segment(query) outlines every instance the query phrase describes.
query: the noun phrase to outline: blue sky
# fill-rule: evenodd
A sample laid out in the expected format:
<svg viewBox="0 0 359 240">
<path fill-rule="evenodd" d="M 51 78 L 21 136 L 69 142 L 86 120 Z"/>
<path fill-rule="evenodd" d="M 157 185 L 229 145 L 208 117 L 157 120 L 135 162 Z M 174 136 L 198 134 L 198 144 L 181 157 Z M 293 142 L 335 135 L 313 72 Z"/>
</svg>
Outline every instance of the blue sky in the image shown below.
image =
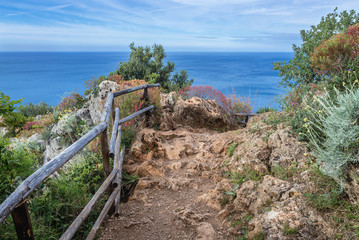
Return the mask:
<svg viewBox="0 0 359 240">
<path fill-rule="evenodd" d="M 339 11 L 354 9 L 359 10 L 359 1 L 347 0 L 335 1 L 323 0 L 193 0 L 47 0 L 1 0 L 0 7 L 0 51 L 129 51 L 128 44 L 134 41 L 136 45 L 151 45 L 155 43 L 162 44 L 167 51 L 291 51 L 292 43 L 300 44 L 299 30 L 318 24 L 321 17 L 338 7 Z"/>
</svg>

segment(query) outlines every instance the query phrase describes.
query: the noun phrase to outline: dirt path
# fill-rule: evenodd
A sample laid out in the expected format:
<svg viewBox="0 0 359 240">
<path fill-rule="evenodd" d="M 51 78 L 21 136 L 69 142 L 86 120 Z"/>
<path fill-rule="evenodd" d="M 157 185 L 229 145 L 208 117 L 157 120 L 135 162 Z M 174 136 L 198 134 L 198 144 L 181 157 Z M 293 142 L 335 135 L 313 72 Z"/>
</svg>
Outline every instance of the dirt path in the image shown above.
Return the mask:
<svg viewBox="0 0 359 240">
<path fill-rule="evenodd" d="M 207 193 L 218 184 L 211 170 L 218 168 L 218 160 L 215 155 L 211 153 L 212 144 L 217 138 L 218 133 L 186 129 L 163 132 L 145 129 L 141 139 L 135 143 L 130 158 L 126 159 L 127 163 L 126 170 L 137 173 L 141 178 L 131 199 L 126 203 L 121 204 L 119 218 L 112 217 L 104 224 L 100 240 L 121 238 L 142 240 L 177 239 L 233 239 L 222 226 L 223 219 L 218 217 L 219 210 L 217 199 L 212 209 L 206 202 L 212 196 Z"/>
</svg>

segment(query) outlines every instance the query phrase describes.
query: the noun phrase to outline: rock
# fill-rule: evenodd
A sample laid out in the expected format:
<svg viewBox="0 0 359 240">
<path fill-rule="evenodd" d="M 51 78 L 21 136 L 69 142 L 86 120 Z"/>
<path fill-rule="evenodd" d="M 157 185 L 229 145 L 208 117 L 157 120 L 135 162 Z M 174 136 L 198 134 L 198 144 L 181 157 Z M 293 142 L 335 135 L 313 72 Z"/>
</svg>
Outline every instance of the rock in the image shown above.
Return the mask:
<svg viewBox="0 0 359 240">
<path fill-rule="evenodd" d="M 95 125 L 99 123 L 101 119 L 101 116 L 104 104 L 105 104 L 107 96 L 109 92 L 114 92 L 119 90 L 119 88 L 116 82 L 110 81 L 104 81 L 100 83 L 99 88 L 99 92 L 96 96 L 92 94 L 87 97 L 87 103 L 83 108 L 89 109 L 87 110 L 81 110 L 85 112 L 83 112 L 79 113 L 80 116 L 84 116 L 84 121 L 87 121 L 89 114 L 93 124 Z"/>
<path fill-rule="evenodd" d="M 198 198 L 198 200 L 204 203 L 208 206 L 218 210 L 219 211 L 220 211 L 222 207 L 221 204 L 221 200 L 223 197 L 224 192 L 232 190 L 228 179 L 223 179 L 222 181 L 218 182 L 215 188 L 210 190 L 206 193 L 202 195 Z"/>
<path fill-rule="evenodd" d="M 259 184 L 254 181 L 245 182 L 236 193 L 236 198 L 233 203 L 235 212 L 241 216 L 248 215 L 252 216 L 252 220 L 249 221 L 248 226 L 249 231 L 248 238 L 254 238 L 262 234 L 266 235 L 266 239 L 332 239 L 334 236 L 334 232 L 324 220 L 308 206 L 305 198 L 296 188 L 294 184 L 276 178 L 268 175 L 267 174 Z"/>
<path fill-rule="evenodd" d="M 216 238 L 216 233 L 213 227 L 210 223 L 206 222 L 201 222 L 203 223 L 200 223 L 196 230 L 198 234 L 196 238 L 198 240 L 215 240 Z"/>
<path fill-rule="evenodd" d="M 180 98 L 176 92 L 171 92 L 167 94 L 163 93 L 161 93 L 161 97 L 160 102 L 161 107 L 164 109 L 169 108 L 173 113 L 174 107 L 178 99 Z"/>
<path fill-rule="evenodd" d="M 164 150 L 161 145 L 162 140 L 160 135 L 153 129 L 144 129 L 138 133 L 134 142 L 131 147 L 130 152 L 132 156 L 141 161 L 141 160 L 144 161 L 147 157 L 147 159 L 154 158 L 162 158 L 166 155 L 165 154 Z"/>
<path fill-rule="evenodd" d="M 205 128 L 224 131 L 229 130 L 233 130 L 238 128 L 238 126 L 233 118 L 220 106 L 219 106 L 215 100 L 206 100 L 196 97 L 184 101 L 180 98 L 177 102 L 174 108 L 173 120 L 178 124 L 190 126 L 194 128 Z"/>
<path fill-rule="evenodd" d="M 268 146 L 271 150 L 271 155 L 269 160 L 269 164 L 271 167 L 280 166 L 284 168 L 288 168 L 294 162 L 298 163 L 300 167 L 305 168 L 306 159 L 304 155 L 306 151 L 306 147 L 302 145 L 299 145 L 297 139 L 293 135 L 289 133 L 291 129 L 287 128 L 281 129 L 276 130 L 275 132 L 271 134 L 268 140 Z"/>
<path fill-rule="evenodd" d="M 90 126 L 94 126 L 95 124 L 94 120 L 95 121 L 99 121 L 100 120 L 100 116 L 97 116 L 93 119 L 92 120 L 90 108 L 81 108 L 75 113 L 76 117 L 77 117 L 86 122 L 86 125 Z"/>
<path fill-rule="evenodd" d="M 108 80 L 101 82 L 99 86 L 99 97 L 103 100 L 107 98 L 108 93 L 113 92 L 120 90 L 118 84 L 116 82 L 112 81 L 106 81 Z"/>
<path fill-rule="evenodd" d="M 150 160 L 142 163 L 137 169 L 136 173 L 139 177 L 152 176 L 162 176 L 164 175 L 163 168 L 161 164 L 155 161 Z"/>
<path fill-rule="evenodd" d="M 346 174 L 347 178 L 342 182 L 344 190 L 352 203 L 357 204 L 359 203 L 359 164 L 353 164 L 351 163 L 350 165 L 349 163 L 346 172 Z"/>
</svg>

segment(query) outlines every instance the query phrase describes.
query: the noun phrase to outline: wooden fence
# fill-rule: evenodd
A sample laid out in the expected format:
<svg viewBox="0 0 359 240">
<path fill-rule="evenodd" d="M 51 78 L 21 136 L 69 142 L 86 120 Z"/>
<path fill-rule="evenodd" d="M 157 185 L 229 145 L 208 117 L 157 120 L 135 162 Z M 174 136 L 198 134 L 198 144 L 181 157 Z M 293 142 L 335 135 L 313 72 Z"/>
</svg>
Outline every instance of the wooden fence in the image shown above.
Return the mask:
<svg viewBox="0 0 359 240">
<path fill-rule="evenodd" d="M 96 233 L 105 217 L 112 206 L 115 206 L 115 214 L 118 215 L 122 176 L 122 169 L 124 154 L 124 147 L 120 152 L 121 136 L 121 125 L 126 122 L 143 113 L 146 113 L 146 121 L 148 124 L 149 118 L 148 112 L 155 107 L 153 105 L 149 106 L 130 115 L 122 119 L 119 119 L 119 109 L 114 107 L 114 98 L 135 91 L 144 89 L 143 99 L 148 103 L 149 99 L 148 88 L 159 87 L 159 84 L 148 84 L 112 93 L 109 93 L 101 117 L 101 122 L 86 134 L 79 139 L 57 156 L 37 170 L 37 171 L 23 181 L 21 185 L 0 205 L 0 225 L 11 212 L 18 238 L 19 239 L 34 239 L 32 227 L 27 205 L 27 197 L 46 179 L 60 168 L 95 138 L 100 135 L 101 148 L 103 160 L 103 167 L 106 179 L 86 206 L 62 236 L 60 240 L 71 239 L 93 209 L 95 205 L 102 196 L 104 192 L 108 189 L 111 194 L 93 227 L 86 239 L 94 239 Z M 107 130 L 109 123 L 110 115 L 112 115 L 113 125 L 110 142 L 108 142 Z M 114 158 L 114 166 L 112 171 L 110 164 L 110 158 Z"/>
</svg>

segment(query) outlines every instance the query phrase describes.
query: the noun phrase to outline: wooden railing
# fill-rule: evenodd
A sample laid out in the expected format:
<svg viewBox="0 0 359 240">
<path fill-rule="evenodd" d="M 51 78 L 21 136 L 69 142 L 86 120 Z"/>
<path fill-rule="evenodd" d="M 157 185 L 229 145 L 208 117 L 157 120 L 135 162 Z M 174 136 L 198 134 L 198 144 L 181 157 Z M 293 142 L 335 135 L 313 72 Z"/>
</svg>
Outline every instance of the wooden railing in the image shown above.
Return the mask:
<svg viewBox="0 0 359 240">
<path fill-rule="evenodd" d="M 119 109 L 114 107 L 114 98 L 125 94 L 139 90 L 144 89 L 143 99 L 148 103 L 149 99 L 148 88 L 161 86 L 158 84 L 148 84 L 112 93 L 109 93 L 101 116 L 101 122 L 95 127 L 50 161 L 37 170 L 37 171 L 23 181 L 19 187 L 0 205 L 0 225 L 11 212 L 18 238 L 19 239 L 34 239 L 32 227 L 27 205 L 27 197 L 46 179 L 60 168 L 95 138 L 100 135 L 101 149 L 103 160 L 103 167 L 106 179 L 98 190 L 82 211 L 62 236 L 60 240 L 71 239 L 92 210 L 107 188 L 111 194 L 93 227 L 86 239 L 93 239 L 103 220 L 112 206 L 115 206 L 115 214 L 118 215 L 122 176 L 122 169 L 124 154 L 124 147 L 120 152 L 121 136 L 121 125 L 126 122 L 143 113 L 146 113 L 146 122 L 148 123 L 149 111 L 154 108 L 153 104 L 122 119 L 119 119 Z M 108 142 L 107 130 L 109 123 L 110 115 L 112 115 L 113 125 L 110 145 Z M 112 171 L 110 164 L 110 158 L 114 158 L 114 166 Z"/>
</svg>

